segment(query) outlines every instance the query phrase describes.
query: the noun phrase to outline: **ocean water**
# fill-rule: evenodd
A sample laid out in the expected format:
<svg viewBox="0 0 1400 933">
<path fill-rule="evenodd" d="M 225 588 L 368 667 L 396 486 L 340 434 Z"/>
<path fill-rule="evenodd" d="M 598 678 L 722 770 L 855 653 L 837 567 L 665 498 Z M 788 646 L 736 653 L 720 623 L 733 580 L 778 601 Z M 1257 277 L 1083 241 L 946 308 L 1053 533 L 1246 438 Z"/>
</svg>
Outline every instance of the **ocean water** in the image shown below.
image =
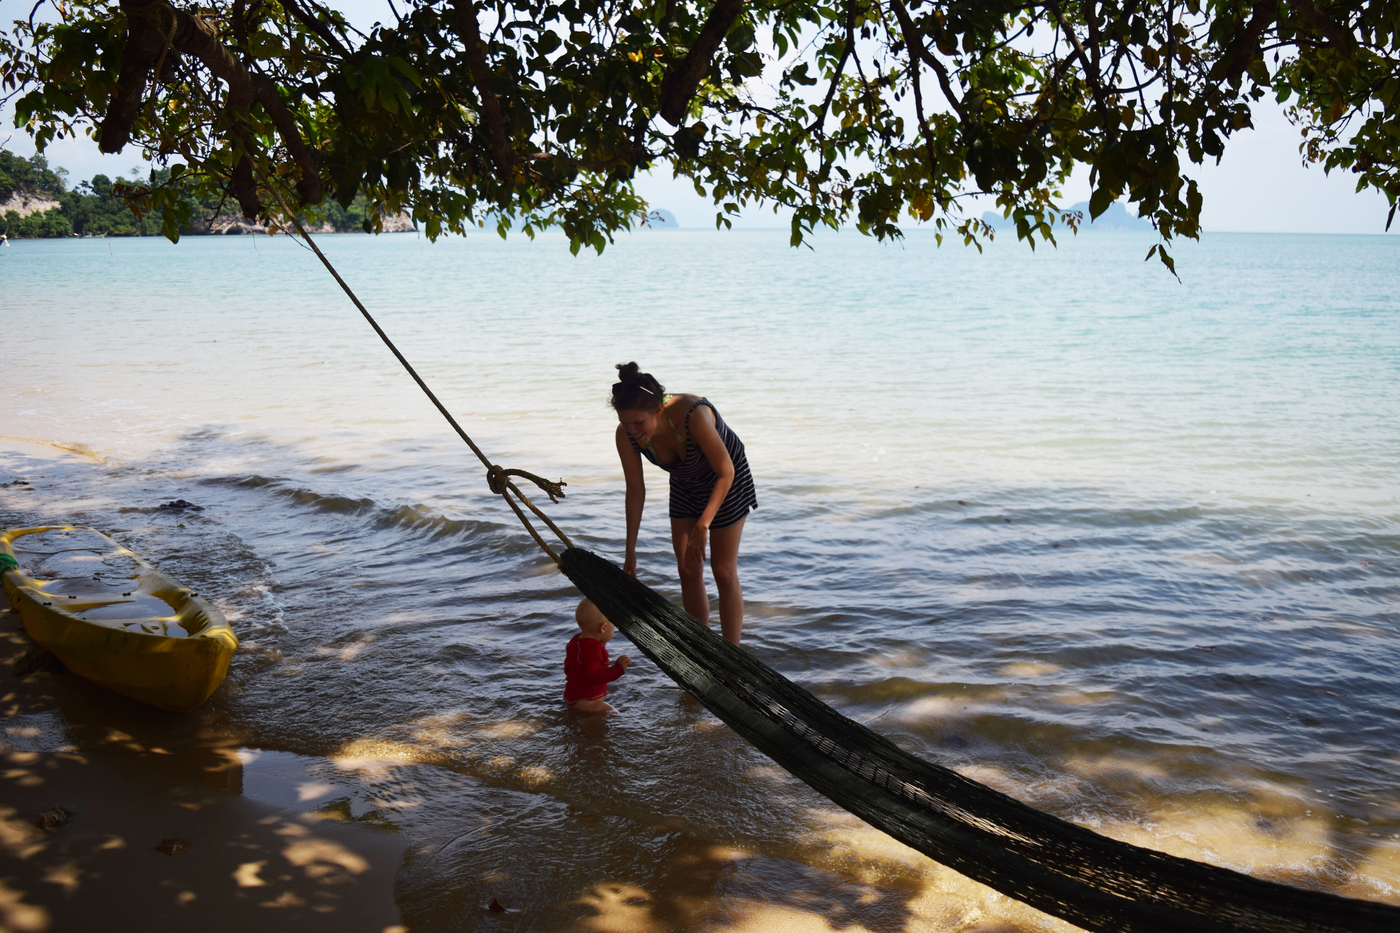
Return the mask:
<svg viewBox="0 0 1400 933">
<path fill-rule="evenodd" d="M 746 442 L 761 504 L 743 533 L 746 640 L 766 663 L 908 749 L 1048 811 L 1119 838 L 1288 883 L 1400 904 L 1400 482 L 1400 241 L 1382 237 L 1213 235 L 1175 248 L 1181 282 L 1142 258 L 1154 240 L 1139 234 L 1090 234 L 1038 252 L 1000 241 L 981 255 L 916 234 L 893 247 L 834 233 L 794 252 L 781 231 L 679 232 L 624 236 L 602 256 L 571 257 L 560 239 L 325 236 L 319 241 L 370 309 L 493 460 L 569 482 L 552 515 L 579 543 L 621 560 L 624 508 L 607 395 L 615 364 L 635 359 L 671 389 L 707 395 Z M 279 237 L 17 242 L 0 256 L 0 437 L 25 442 L 0 458 L 3 527 L 70 522 L 97 526 L 217 603 L 243 639 L 228 680 L 201 714 L 245 748 L 244 793 L 274 793 L 276 770 L 306 755 L 348 764 L 323 775 L 352 813 L 393 825 L 411 843 L 397 883 L 400 906 L 413 930 L 685 929 L 1066 930 L 890 841 L 775 768 L 642 658 L 611 691 L 617 715 L 579 719 L 562 706 L 562 658 L 578 596 L 487 489 L 482 470 L 304 247 Z M 649 468 L 639 575 L 677 599 L 662 474 Z M 0 722 L 9 747 L 63 746 L 66 722 Z M 493 895 L 514 906 L 507 916 L 482 912 Z M 162 509 L 181 498 L 202 510 Z"/>
</svg>

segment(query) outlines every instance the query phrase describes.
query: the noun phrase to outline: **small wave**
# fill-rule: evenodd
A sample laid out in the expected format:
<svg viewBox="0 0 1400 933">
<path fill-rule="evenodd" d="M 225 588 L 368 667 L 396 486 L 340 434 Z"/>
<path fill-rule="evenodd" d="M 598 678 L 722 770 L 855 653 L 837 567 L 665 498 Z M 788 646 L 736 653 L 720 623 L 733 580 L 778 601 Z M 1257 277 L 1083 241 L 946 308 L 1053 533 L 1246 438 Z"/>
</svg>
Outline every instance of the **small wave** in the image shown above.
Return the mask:
<svg viewBox="0 0 1400 933">
<path fill-rule="evenodd" d="M 238 430 L 207 427 L 187 431 L 179 435 L 178 440 L 189 442 L 204 442 L 223 441 L 242 436 L 248 432 Z"/>
<path fill-rule="evenodd" d="M 299 503 L 310 506 L 324 512 L 347 514 L 359 513 L 373 508 L 375 504 L 372 499 L 365 497 L 356 499 L 336 494 L 319 493 L 309 489 L 299 488 L 278 490 L 280 494 Z"/>
<path fill-rule="evenodd" d="M 218 477 L 205 480 L 209 485 L 230 485 L 246 489 L 269 490 L 275 495 L 328 515 L 358 517 L 377 530 L 400 530 L 413 532 L 417 538 L 426 540 L 461 539 L 469 540 L 485 536 L 494 536 L 513 526 L 499 521 L 450 517 L 438 509 L 423 503 L 382 504 L 370 496 L 355 497 L 293 484 L 289 479 L 254 474 L 235 477 Z M 517 542 L 501 542 L 501 549 L 508 554 L 527 551 L 534 545 L 525 537 L 519 547 L 514 546 Z"/>
<path fill-rule="evenodd" d="M 404 505 L 380 508 L 375 512 L 375 524 L 380 527 L 410 529 L 431 540 L 444 538 L 471 537 L 483 534 L 492 534 L 508 527 L 498 522 L 450 518 L 423 504 Z"/>
<path fill-rule="evenodd" d="M 76 454 L 96 463 L 110 465 L 114 465 L 119 462 L 99 453 L 90 446 L 78 443 L 56 440 L 0 435 L 0 441 L 8 441 L 50 448 Z"/>
<path fill-rule="evenodd" d="M 959 682 L 928 682 L 906 677 L 894 677 L 863 683 L 828 684 L 819 687 L 815 692 L 822 696 L 836 697 L 849 702 L 867 704 L 884 704 L 909 701 L 929 697 L 955 698 L 961 701 L 1002 699 L 1006 689 L 1000 685 Z"/>
<path fill-rule="evenodd" d="M 204 479 L 205 484 L 214 486 L 227 485 L 257 489 L 284 484 L 285 480 L 256 474 L 249 475 L 217 476 Z"/>
</svg>

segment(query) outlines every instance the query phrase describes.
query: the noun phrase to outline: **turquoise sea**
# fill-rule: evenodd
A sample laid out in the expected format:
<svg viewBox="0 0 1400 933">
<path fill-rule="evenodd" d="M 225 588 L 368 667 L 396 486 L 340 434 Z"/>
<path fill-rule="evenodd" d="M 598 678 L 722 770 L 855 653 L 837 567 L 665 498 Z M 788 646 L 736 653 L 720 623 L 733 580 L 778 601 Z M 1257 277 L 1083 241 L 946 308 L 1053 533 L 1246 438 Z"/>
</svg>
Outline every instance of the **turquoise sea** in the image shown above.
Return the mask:
<svg viewBox="0 0 1400 933">
<path fill-rule="evenodd" d="M 1385 237 L 1217 235 L 1174 247 L 1180 282 L 1145 256 L 1152 235 L 1093 232 L 1038 251 L 998 239 L 982 254 L 915 233 L 898 245 L 830 233 L 795 251 L 780 230 L 625 235 L 601 256 L 570 256 L 562 239 L 323 236 L 318 241 L 400 347 L 495 462 L 566 480 L 568 497 L 550 513 L 580 543 L 621 560 L 624 505 L 607 395 L 615 364 L 635 359 L 670 389 L 706 395 L 746 442 L 761 505 L 746 527 L 740 565 L 747 606 L 746 641 L 766 663 L 915 753 L 1110 836 L 1297 885 L 1400 904 L 1400 241 Z M 304 247 L 280 237 L 19 241 L 0 253 L 0 435 L 14 443 L 0 458 L 0 495 L 0 527 L 73 522 L 99 527 L 218 603 L 243 639 L 228 680 L 201 715 L 244 748 L 243 794 L 276 798 L 277 774 L 315 756 L 320 798 L 392 826 L 410 843 L 396 885 L 405 923 L 417 930 L 1060 930 L 1068 927 L 944 870 L 835 808 L 738 739 L 643 658 L 612 690 L 617 715 L 586 721 L 564 711 L 561 664 L 577 596 L 486 487 L 483 471 Z M 650 471 L 640 576 L 677 599 L 662 473 Z M 51 751 L 74 741 L 63 712 L 0 719 L 0 744 Z M 505 916 L 481 911 L 488 894 L 518 906 Z M 202 511 L 159 508 L 182 498 Z"/>
</svg>

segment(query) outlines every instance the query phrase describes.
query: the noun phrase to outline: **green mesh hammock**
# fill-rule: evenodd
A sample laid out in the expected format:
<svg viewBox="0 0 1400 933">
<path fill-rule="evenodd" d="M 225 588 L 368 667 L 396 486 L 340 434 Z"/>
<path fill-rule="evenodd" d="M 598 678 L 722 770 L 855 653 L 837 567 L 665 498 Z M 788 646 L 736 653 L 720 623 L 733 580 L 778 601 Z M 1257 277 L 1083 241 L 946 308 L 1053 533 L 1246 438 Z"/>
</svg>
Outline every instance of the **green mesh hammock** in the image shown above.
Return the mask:
<svg viewBox="0 0 1400 933">
<path fill-rule="evenodd" d="M 873 731 L 843 715 L 721 637 L 610 562 L 577 547 L 563 552 L 560 568 L 640 650 L 738 734 L 815 790 L 889 835 L 969 877 L 1036 908 L 1093 931 L 1180 933 L 1255 931 L 1299 933 L 1400 933 L 1400 908 L 1267 882 L 1244 874 L 1117 841 L 1035 809 L 946 768 L 916 758 Z"/>
</svg>

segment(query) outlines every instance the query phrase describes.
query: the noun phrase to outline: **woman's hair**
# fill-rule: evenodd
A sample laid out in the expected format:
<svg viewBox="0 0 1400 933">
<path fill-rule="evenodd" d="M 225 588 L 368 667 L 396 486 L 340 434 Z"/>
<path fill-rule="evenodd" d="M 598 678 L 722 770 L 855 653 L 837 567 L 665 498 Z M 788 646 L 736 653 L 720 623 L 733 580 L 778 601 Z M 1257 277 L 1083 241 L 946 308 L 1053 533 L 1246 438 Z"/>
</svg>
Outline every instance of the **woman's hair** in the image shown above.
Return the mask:
<svg viewBox="0 0 1400 933">
<path fill-rule="evenodd" d="M 641 373 L 636 362 L 616 365 L 619 372 L 619 381 L 612 386 L 611 405 L 616 411 L 639 410 L 651 411 L 662 403 L 664 388 L 650 373 Z"/>
</svg>

